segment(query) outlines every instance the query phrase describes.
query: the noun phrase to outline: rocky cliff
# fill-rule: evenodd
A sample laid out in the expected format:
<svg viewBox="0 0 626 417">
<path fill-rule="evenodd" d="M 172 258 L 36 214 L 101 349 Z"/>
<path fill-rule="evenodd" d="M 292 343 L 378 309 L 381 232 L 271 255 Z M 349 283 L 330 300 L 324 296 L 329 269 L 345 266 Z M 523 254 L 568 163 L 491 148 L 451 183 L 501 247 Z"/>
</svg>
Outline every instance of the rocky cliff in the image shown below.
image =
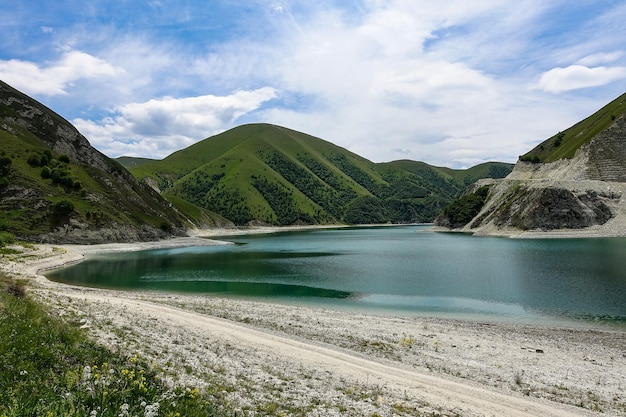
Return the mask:
<svg viewBox="0 0 626 417">
<path fill-rule="evenodd" d="M 564 235 L 603 236 L 626 236 L 626 120 L 623 115 L 615 118 L 610 126 L 577 150 L 575 156 L 570 159 L 563 158 L 549 163 L 518 162 L 512 173 L 502 180 L 480 180 L 473 189 L 487 185 L 491 188 L 485 203 L 480 212 L 461 230 L 481 234 L 501 234 L 506 235 L 546 233 L 550 236 Z"/>
<path fill-rule="evenodd" d="M 0 81 L 0 156 L 3 168 L 0 180 L 0 231 L 7 231 L 24 240 L 52 242 L 91 243 L 151 240 L 185 233 L 186 219 L 154 190 L 136 179 L 124 168 L 98 151 L 67 121 L 40 103 Z"/>
</svg>

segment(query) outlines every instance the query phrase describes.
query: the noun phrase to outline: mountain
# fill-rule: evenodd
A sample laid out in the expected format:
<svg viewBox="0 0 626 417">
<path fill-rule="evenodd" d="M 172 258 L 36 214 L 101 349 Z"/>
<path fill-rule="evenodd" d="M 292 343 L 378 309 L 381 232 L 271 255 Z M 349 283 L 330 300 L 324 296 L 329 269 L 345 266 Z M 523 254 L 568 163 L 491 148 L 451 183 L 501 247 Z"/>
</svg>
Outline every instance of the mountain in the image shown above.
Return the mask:
<svg viewBox="0 0 626 417">
<path fill-rule="evenodd" d="M 152 240 L 182 234 L 194 223 L 189 216 L 176 208 L 143 182 L 139 181 L 122 166 L 99 152 L 67 121 L 40 103 L 0 81 L 0 213 L 0 231 L 10 232 L 21 239 L 40 242 L 88 243 L 122 241 Z"/>
<path fill-rule="evenodd" d="M 115 158 L 116 161 L 126 168 L 129 169 L 148 162 L 152 162 L 156 160 L 155 159 L 135 157 L 122 156 L 122 157 Z"/>
<path fill-rule="evenodd" d="M 578 150 L 595 138 L 602 132 L 607 130 L 616 120 L 626 112 L 626 92 L 593 114 L 569 128 L 554 135 L 538 145 L 526 154 L 520 157 L 520 161 L 524 162 L 543 163 L 547 163 L 554 162 L 561 159 L 572 159 Z"/>
<path fill-rule="evenodd" d="M 520 158 L 513 171 L 503 180 L 492 181 L 480 180 L 465 195 L 445 209 L 443 215 L 437 219 L 437 224 L 476 233 L 491 234 L 514 234 L 526 231 L 575 231 L 579 234 L 591 236 L 626 236 L 626 93 L 584 120 L 548 139 Z"/>
<path fill-rule="evenodd" d="M 283 127 L 267 124 L 251 124 L 238 127 L 199 142 L 160 161 L 149 161 L 130 167 L 131 173 L 150 184 L 167 198 L 178 198 L 217 213 L 239 225 L 260 224 L 280 225 L 348 223 L 354 224 L 395 222 L 400 223 L 432 221 L 437 213 L 475 180 L 490 175 L 501 179 L 510 172 L 512 164 L 489 163 L 467 170 L 456 170 L 434 167 L 421 162 L 399 161 L 377 164 L 324 140 Z"/>
</svg>

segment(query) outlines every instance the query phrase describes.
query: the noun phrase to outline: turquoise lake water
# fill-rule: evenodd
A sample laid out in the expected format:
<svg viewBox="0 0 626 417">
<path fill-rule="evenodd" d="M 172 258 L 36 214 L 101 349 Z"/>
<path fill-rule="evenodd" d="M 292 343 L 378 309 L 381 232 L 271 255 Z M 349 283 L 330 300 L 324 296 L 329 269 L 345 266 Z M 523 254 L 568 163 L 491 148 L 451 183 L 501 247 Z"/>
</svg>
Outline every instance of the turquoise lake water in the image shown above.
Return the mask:
<svg viewBox="0 0 626 417">
<path fill-rule="evenodd" d="M 626 327 L 626 239 L 553 239 L 529 240 L 496 238 L 432 232 L 428 226 L 398 226 L 293 232 L 223 238 L 236 245 L 177 248 L 95 256 L 77 265 L 47 273 L 48 277 L 56 281 L 96 287 L 206 293 L 293 303 L 309 303 L 350 309 L 448 317 L 465 317 L 533 323 L 568 321 L 590 323 L 608 323 Z"/>
</svg>

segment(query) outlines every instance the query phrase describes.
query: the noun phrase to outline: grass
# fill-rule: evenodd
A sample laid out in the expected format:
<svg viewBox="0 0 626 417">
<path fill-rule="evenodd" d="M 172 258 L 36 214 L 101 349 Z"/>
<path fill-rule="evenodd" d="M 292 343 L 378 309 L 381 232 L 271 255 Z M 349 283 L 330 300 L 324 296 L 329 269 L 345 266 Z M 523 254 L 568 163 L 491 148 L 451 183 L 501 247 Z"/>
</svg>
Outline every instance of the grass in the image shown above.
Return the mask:
<svg viewBox="0 0 626 417">
<path fill-rule="evenodd" d="M 2 274 L 0 278 L 0 417 L 27 416 L 168 416 L 219 416 L 227 415 L 205 399 L 205 393 L 194 387 L 170 388 L 163 383 L 157 370 L 153 369 L 138 356 L 129 356 L 111 351 L 87 337 L 85 333 L 76 326 L 51 316 L 45 307 L 29 297 L 22 283 Z"/>
<path fill-rule="evenodd" d="M 565 158 L 569 159 L 573 158 L 578 149 L 590 141 L 598 134 L 606 129 L 619 117 L 626 113 L 626 94 L 623 94 L 590 116 L 562 132 L 557 133 L 520 158 L 524 160 L 547 163 Z"/>
</svg>

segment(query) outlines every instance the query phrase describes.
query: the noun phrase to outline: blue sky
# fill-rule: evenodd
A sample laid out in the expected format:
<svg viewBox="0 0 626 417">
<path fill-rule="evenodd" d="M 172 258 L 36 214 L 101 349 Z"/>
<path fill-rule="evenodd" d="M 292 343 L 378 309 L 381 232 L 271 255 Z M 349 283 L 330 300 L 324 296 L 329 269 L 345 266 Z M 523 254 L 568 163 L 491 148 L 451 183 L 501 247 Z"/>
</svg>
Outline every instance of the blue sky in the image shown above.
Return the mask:
<svg viewBox="0 0 626 417">
<path fill-rule="evenodd" d="M 161 158 L 192 143 L 244 123 L 271 122 L 321 137 L 377 162 L 408 158 L 457 169 L 492 160 L 511 162 L 543 140 L 582 119 L 626 91 L 626 1 L 452 0 L 441 2 L 413 0 L 320 0 L 315 2 L 295 0 L 204 0 L 70 0 L 9 2 L 0 0 L 4 14 L 0 26 L 0 79 L 34 97 L 72 122 L 99 150 L 112 157 L 124 155 Z"/>
</svg>

